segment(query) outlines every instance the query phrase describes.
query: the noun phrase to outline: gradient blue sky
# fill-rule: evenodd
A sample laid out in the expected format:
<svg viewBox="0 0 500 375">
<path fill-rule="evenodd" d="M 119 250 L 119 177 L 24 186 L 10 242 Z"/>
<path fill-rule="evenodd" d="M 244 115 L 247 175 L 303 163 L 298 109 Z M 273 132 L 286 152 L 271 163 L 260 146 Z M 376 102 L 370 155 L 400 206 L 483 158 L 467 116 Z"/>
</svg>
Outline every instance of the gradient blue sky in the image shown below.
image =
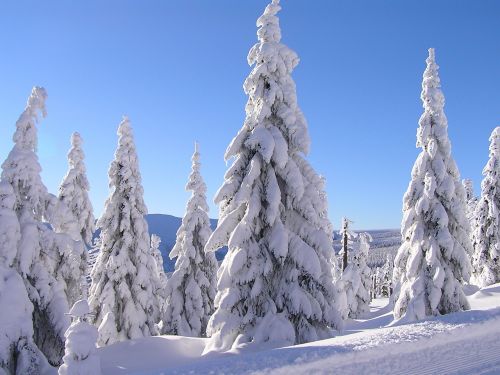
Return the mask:
<svg viewBox="0 0 500 375">
<path fill-rule="evenodd" d="M 39 126 L 39 157 L 43 170 L 43 181 L 54 194 L 67 169 L 66 158 L 71 133 L 76 130 L 84 136 L 91 198 L 97 215 L 101 214 L 108 191 L 107 170 L 116 146 L 116 128 L 124 113 L 130 117 L 135 132 L 146 200 L 150 213 L 167 213 L 182 217 L 188 194 L 184 190 L 195 140 L 199 140 L 212 218 L 218 215 L 211 199 L 221 184 L 226 167 L 223 157 L 226 147 L 243 124 L 246 99 L 241 86 L 250 69 L 246 61 L 247 52 L 256 41 L 256 20 L 268 2 L 263 0 L 242 1 L 226 0 L 139 1 L 135 0 L 38 1 L 13 0 L 0 2 L 0 159 L 4 160 L 12 145 L 11 138 L 15 124 L 33 85 L 44 85 L 49 93 L 48 116 Z M 435 46 L 445 98 L 452 149 L 462 175 L 473 179 L 478 194 L 482 169 L 487 159 L 489 133 L 500 124 L 500 20 L 500 0 L 435 0 L 412 1 L 390 0 L 282 0 L 281 22 L 283 42 L 296 51 L 302 60 L 293 75 L 297 85 L 299 103 L 308 121 L 312 144 L 309 159 L 318 172 L 326 176 L 331 218 L 337 229 L 344 214 L 352 219 L 358 229 L 400 227 L 402 196 L 409 182 L 411 168 L 418 153 L 415 144 L 417 122 L 422 110 L 419 98 L 427 48 Z"/>
</svg>

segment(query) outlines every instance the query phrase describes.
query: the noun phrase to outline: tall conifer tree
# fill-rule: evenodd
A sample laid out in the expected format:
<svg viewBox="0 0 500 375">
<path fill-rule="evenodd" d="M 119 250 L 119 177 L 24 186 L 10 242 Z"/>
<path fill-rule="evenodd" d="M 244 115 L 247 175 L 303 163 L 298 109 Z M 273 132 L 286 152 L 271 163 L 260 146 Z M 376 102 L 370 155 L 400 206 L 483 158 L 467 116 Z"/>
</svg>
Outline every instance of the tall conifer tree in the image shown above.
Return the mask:
<svg viewBox="0 0 500 375">
<path fill-rule="evenodd" d="M 465 194 L 457 167 L 451 153 L 451 146 L 447 132 L 448 125 L 444 110 L 444 100 L 433 49 L 429 49 L 426 68 L 423 77 L 421 98 L 423 103 L 424 111 L 420 119 L 417 134 L 417 147 L 423 148 L 413 167 L 410 183 L 403 199 L 402 244 L 395 259 L 394 279 L 395 283 L 395 298 L 394 315 L 396 319 L 404 318 L 410 321 L 433 315 L 444 314 L 470 308 L 462 290 L 462 283 L 470 279 L 470 262 L 467 254 L 471 252 L 470 227 L 465 214 Z"/>
<path fill-rule="evenodd" d="M 94 322 L 99 328 L 99 345 L 106 345 L 120 341 L 148 336 L 156 333 L 155 325 L 159 319 L 159 310 L 158 301 L 154 294 L 158 288 L 154 283 L 156 279 L 151 277 L 156 271 L 156 264 L 150 249 L 148 227 L 145 217 L 147 209 L 143 199 L 143 190 L 137 155 L 132 130 L 128 118 L 124 117 L 118 128 L 118 146 L 108 172 L 111 191 L 105 205 L 104 211 L 97 224 L 101 231 L 101 249 L 91 274 L 92 281 L 89 304 L 94 316 Z"/>
<path fill-rule="evenodd" d="M 223 351 L 242 344 L 267 342 L 271 345 L 293 344 L 316 340 L 330 335 L 330 327 L 340 327 L 342 319 L 334 303 L 334 287 L 332 273 L 332 246 L 331 225 L 327 217 L 326 197 L 323 189 L 324 181 L 307 162 L 304 155 L 309 151 L 310 141 L 306 121 L 297 103 L 296 89 L 291 74 L 299 61 L 297 54 L 281 43 L 281 32 L 277 15 L 280 9 L 279 0 L 273 0 L 257 21 L 259 42 L 251 48 L 247 61 L 253 68 L 243 87 L 249 97 L 246 107 L 246 118 L 243 126 L 229 146 L 225 155 L 226 160 L 234 159 L 232 166 L 225 173 L 225 181 L 214 199 L 220 210 L 219 224 L 206 246 L 209 251 L 228 245 L 228 252 L 218 272 L 218 291 L 215 302 L 216 310 L 209 323 L 208 330 L 211 340 L 205 351 Z"/>
<path fill-rule="evenodd" d="M 500 127 L 496 127 L 490 136 L 489 159 L 483 170 L 483 174 L 484 178 L 481 185 L 481 197 L 476 207 L 473 234 L 474 255 L 473 260 L 475 282 L 481 286 L 485 286 L 500 282 Z"/>
<path fill-rule="evenodd" d="M 194 153 L 192 157 L 192 171 L 185 189 L 192 191 L 181 225 L 177 232 L 176 242 L 170 254 L 171 259 L 177 257 L 173 274 L 167 281 L 167 298 L 163 323 L 164 333 L 198 337 L 205 336 L 208 321 L 214 310 L 214 301 L 216 290 L 216 284 L 217 262 L 212 252 L 205 253 L 204 248 L 211 233 L 210 222 L 208 214 L 209 208 L 206 201 L 206 186 L 201 174 L 200 154 L 196 143 Z"/>
</svg>

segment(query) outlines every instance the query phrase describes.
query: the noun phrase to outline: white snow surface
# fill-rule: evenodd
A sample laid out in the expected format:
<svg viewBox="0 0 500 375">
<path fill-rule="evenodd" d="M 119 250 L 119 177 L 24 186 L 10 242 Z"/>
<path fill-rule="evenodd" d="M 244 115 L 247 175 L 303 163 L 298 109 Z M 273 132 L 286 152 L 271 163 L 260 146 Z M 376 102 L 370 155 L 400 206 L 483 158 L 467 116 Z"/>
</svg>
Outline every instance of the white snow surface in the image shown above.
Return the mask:
<svg viewBox="0 0 500 375">
<path fill-rule="evenodd" d="M 330 373 L 353 374 L 472 374 L 500 374 L 500 339 L 500 283 L 480 290 L 469 286 L 466 292 L 472 310 L 431 318 L 410 324 L 390 326 L 394 318 L 387 298 L 375 299 L 371 305 L 371 311 L 365 320 L 349 320 L 342 335 L 330 339 L 270 350 L 261 347 L 259 351 L 232 351 L 228 353 L 212 353 L 202 356 L 207 339 L 176 336 L 160 336 L 126 341 L 98 349 L 102 366 L 102 373 L 107 375 L 200 374 L 322 374 Z"/>
</svg>

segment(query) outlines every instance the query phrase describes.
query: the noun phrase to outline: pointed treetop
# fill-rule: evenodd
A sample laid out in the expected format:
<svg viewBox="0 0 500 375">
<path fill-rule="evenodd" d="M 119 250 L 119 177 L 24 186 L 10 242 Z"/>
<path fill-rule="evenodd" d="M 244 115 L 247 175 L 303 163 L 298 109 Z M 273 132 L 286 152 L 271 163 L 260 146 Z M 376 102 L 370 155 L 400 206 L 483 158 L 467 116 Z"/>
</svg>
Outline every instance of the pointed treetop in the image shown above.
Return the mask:
<svg viewBox="0 0 500 375">
<path fill-rule="evenodd" d="M 354 223 L 350 219 L 346 217 L 342 217 L 342 228 L 343 230 L 347 230 L 349 228 L 350 224 Z"/>
<path fill-rule="evenodd" d="M 47 91 L 42 87 L 38 87 L 34 86 L 32 90 L 30 97 L 28 98 L 27 105 L 24 111 L 20 116 L 16 124 L 16 130 L 13 137 L 14 143 L 23 149 L 36 150 L 37 144 L 37 138 L 35 125 L 38 121 L 38 115 L 41 111 L 42 117 L 46 116 L 45 102 L 47 98 Z"/>
<path fill-rule="evenodd" d="M 444 98 L 442 94 L 435 97 L 441 86 L 441 81 L 439 78 L 439 66 L 436 62 L 436 57 L 434 52 L 434 48 L 429 48 L 429 57 L 424 61 L 427 63 L 427 67 L 424 72 L 424 78 L 422 82 L 422 93 L 421 97 L 425 107 L 426 102 L 435 99 L 439 102 L 443 102 L 442 104 L 444 105 Z"/>
<path fill-rule="evenodd" d="M 206 192 L 206 186 L 200 172 L 201 166 L 200 159 L 199 146 L 197 142 L 195 142 L 195 149 L 191 159 L 192 161 L 192 171 L 189 177 L 189 179 L 185 189 L 193 191 L 193 195 L 200 194 L 204 195 Z"/>
<path fill-rule="evenodd" d="M 131 130 L 129 117 L 127 115 L 123 115 L 122 118 L 122 120 L 119 125 L 117 134 L 120 135 L 122 135 L 130 132 L 130 130 Z"/>
<path fill-rule="evenodd" d="M 263 43 L 268 42 L 274 42 L 279 43 L 281 39 L 281 32 L 279 24 L 279 20 L 276 14 L 281 10 L 281 6 L 279 4 L 279 0 L 274 0 L 266 7 L 262 16 L 258 18 L 257 23 L 258 28 L 257 34 L 259 41 Z"/>
<path fill-rule="evenodd" d="M 80 134 L 77 132 L 73 132 L 71 136 L 71 145 L 74 147 L 80 147 L 83 143 L 83 141 Z"/>
<path fill-rule="evenodd" d="M 195 142 L 195 145 L 194 152 L 191 159 L 193 164 L 193 170 L 196 168 L 194 167 L 199 165 L 200 152 L 199 154 L 199 146 L 198 142 Z"/>
<path fill-rule="evenodd" d="M 423 102 L 424 108 L 427 108 L 430 104 L 435 103 L 438 105 L 437 109 L 441 109 L 444 105 L 444 97 L 441 92 L 440 89 L 441 86 L 438 72 L 439 68 L 435 60 L 435 52 L 433 48 L 430 48 L 428 57 L 426 60 L 427 66 L 424 72 L 423 77 L 421 98 Z M 434 107 L 430 106 L 431 111 L 436 109 Z"/>
<path fill-rule="evenodd" d="M 500 154 L 500 127 L 496 127 L 493 131 L 489 139 L 490 143 L 490 148 L 489 146 L 490 154 L 491 156 Z"/>
<path fill-rule="evenodd" d="M 423 104 L 424 112 L 419 121 L 419 128 L 417 134 L 417 142 L 416 146 L 424 148 L 433 160 L 438 147 L 441 148 L 443 153 L 450 156 L 451 149 L 447 133 L 448 124 L 444 110 L 445 99 L 441 89 L 440 79 L 438 73 L 439 67 L 436 63 L 434 49 L 430 48 L 428 57 L 426 60 L 427 65 L 423 75 L 421 98 Z"/>
<path fill-rule="evenodd" d="M 84 158 L 84 154 L 82 148 L 83 140 L 78 132 L 74 132 L 71 137 L 71 148 L 68 154 L 68 161 L 71 168 L 84 168 L 82 164 L 81 164 Z"/>
<path fill-rule="evenodd" d="M 429 55 L 427 61 L 429 63 L 434 62 L 435 64 L 435 50 L 434 48 L 430 48 L 428 49 Z"/>
<path fill-rule="evenodd" d="M 131 124 L 128 116 L 124 115 L 119 125 L 117 130 L 118 140 L 118 147 L 116 151 L 123 150 L 124 146 L 127 149 L 131 147 L 135 150 L 135 144 L 133 138 L 133 133 Z M 129 156 L 124 156 L 128 158 Z M 124 154 L 128 155 L 128 153 Z"/>
</svg>

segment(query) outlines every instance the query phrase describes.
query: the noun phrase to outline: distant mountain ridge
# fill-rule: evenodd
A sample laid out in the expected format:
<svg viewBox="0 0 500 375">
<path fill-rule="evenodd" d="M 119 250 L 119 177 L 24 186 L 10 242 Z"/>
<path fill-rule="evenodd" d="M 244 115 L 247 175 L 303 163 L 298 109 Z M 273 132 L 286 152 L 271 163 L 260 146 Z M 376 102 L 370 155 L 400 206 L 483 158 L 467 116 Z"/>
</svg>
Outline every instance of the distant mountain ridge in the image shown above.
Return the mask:
<svg viewBox="0 0 500 375">
<path fill-rule="evenodd" d="M 182 222 L 182 218 L 177 217 L 165 214 L 147 214 L 146 219 L 148 224 L 149 234 L 157 234 L 161 239 L 160 250 L 164 260 L 164 268 L 166 272 L 173 272 L 175 264 L 175 259 L 171 260 L 168 255 L 175 243 L 176 239 L 176 233 Z M 399 229 L 389 229 L 387 230 L 366 230 L 373 238 L 371 245 L 371 249 L 376 251 L 371 252 L 368 263 L 370 267 L 379 266 L 384 262 L 388 252 L 394 255 L 401 242 L 401 237 Z M 337 254 L 340 249 L 340 237 L 338 232 L 334 232 L 333 248 Z M 227 252 L 227 248 L 224 247 L 216 252 L 217 259 L 221 261 Z M 216 229 L 217 223 L 217 219 L 210 219 L 212 230 Z M 94 235 L 95 239 L 99 234 L 99 229 Z M 366 231 L 354 231 L 358 233 Z"/>
</svg>

